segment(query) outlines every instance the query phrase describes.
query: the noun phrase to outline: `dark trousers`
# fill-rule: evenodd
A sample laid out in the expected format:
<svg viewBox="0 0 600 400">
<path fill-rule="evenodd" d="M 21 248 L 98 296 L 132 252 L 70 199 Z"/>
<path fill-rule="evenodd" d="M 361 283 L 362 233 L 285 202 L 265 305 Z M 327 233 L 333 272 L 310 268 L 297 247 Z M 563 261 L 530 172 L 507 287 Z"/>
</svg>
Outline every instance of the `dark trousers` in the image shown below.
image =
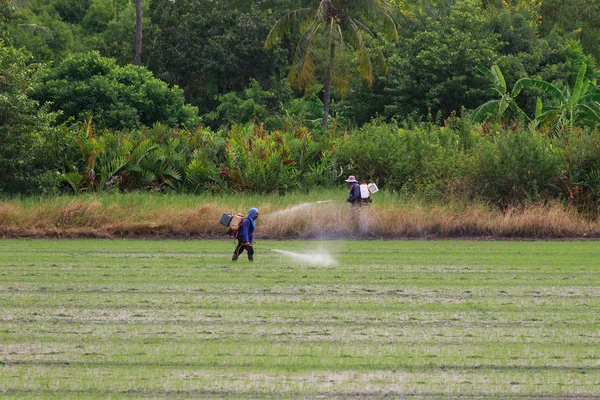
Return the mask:
<svg viewBox="0 0 600 400">
<path fill-rule="evenodd" d="M 251 245 L 244 245 L 244 243 L 243 239 L 238 237 L 238 243 L 234 252 L 236 256 L 239 256 L 245 250 L 247 251 L 249 259 L 252 259 L 254 254 L 253 246 Z"/>
</svg>

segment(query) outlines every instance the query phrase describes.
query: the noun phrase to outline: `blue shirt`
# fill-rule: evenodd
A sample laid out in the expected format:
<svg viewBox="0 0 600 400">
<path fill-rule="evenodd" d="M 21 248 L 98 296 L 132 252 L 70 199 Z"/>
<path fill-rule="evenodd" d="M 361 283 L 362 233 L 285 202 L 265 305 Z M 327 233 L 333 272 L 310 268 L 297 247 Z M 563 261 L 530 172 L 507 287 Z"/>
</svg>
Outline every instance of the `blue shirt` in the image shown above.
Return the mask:
<svg viewBox="0 0 600 400">
<path fill-rule="evenodd" d="M 245 218 L 242 223 L 239 229 L 238 234 L 238 238 L 239 238 L 245 243 L 254 241 L 253 240 L 253 230 L 254 232 L 253 226 L 251 222 L 248 218 Z"/>
</svg>

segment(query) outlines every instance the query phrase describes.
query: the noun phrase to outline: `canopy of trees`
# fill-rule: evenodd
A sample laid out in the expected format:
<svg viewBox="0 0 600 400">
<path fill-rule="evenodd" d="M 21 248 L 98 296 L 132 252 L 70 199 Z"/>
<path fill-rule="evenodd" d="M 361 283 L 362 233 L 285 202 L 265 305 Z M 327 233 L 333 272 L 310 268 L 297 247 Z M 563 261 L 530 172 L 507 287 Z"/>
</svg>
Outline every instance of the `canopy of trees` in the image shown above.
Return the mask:
<svg viewBox="0 0 600 400">
<path fill-rule="evenodd" d="M 330 20 L 317 21 L 323 2 L 314 0 L 285 0 L 235 1 L 191 0 L 165 1 L 143 0 L 143 64 L 158 79 L 181 88 L 187 102 L 199 108 L 200 115 L 214 113 L 222 95 L 233 92 L 242 96 L 252 80 L 274 95 L 267 106 L 268 112 L 281 114 L 281 104 L 287 109 L 291 100 L 304 97 L 307 85 L 323 85 L 316 94 L 335 123 L 363 124 L 378 114 L 390 119 L 401 119 L 429 114 L 447 116 L 463 107 L 473 109 L 492 97 L 486 92 L 487 82 L 477 70 L 476 65 L 499 65 L 509 85 L 521 78 L 541 79 L 551 83 L 575 81 L 581 61 L 588 64 L 588 78 L 595 78 L 598 47 L 596 41 L 600 34 L 600 6 L 593 2 L 571 2 L 552 0 L 541 3 L 519 0 L 435 0 L 331 2 Z M 4 34 L 12 45 L 30 55 L 33 62 L 53 61 L 53 68 L 61 68 L 60 62 L 73 54 L 97 51 L 100 56 L 113 58 L 119 68 L 134 63 L 136 54 L 136 3 L 128 0 L 32 0 L 28 1 L 0 0 L 4 16 L 0 21 Z M 519 101 L 524 109 L 535 110 L 536 95 L 526 90 Z M 331 108 L 322 93 L 330 90 L 326 72 L 331 67 Z M 299 82 L 299 86 L 283 87 L 287 76 Z M 397 40 L 390 40 L 388 21 L 392 21 Z M 316 29 L 330 27 L 328 35 L 315 36 Z M 334 44 L 335 63 L 329 62 L 331 50 L 325 42 Z M 376 67 L 386 59 L 388 70 Z M 268 41 L 270 31 L 273 39 L 283 39 L 277 43 Z M 211 123 L 216 126 L 222 122 L 212 118 Z"/>
</svg>

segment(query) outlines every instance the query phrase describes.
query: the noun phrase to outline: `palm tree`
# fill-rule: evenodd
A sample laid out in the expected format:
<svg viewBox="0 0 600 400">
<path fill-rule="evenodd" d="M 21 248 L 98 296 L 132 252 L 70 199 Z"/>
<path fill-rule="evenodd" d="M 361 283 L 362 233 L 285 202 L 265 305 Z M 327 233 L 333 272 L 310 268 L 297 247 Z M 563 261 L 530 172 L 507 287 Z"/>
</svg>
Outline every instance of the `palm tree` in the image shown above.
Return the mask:
<svg viewBox="0 0 600 400">
<path fill-rule="evenodd" d="M 311 84 L 315 76 L 315 60 L 318 47 L 323 46 L 325 53 L 325 68 L 323 82 L 324 87 L 323 102 L 324 115 L 321 124 L 322 129 L 326 128 L 329 116 L 332 83 L 344 93 L 349 81 L 345 78 L 349 72 L 338 56 L 344 54 L 348 47 L 356 53 L 357 63 L 357 71 L 370 88 L 373 83 L 373 64 L 364 38 L 375 36 L 366 23 L 377 21 L 379 26 L 395 40 L 399 37 L 392 15 L 392 9 L 389 0 L 317 0 L 312 7 L 296 10 L 284 16 L 273 26 L 265 42 L 265 48 L 270 49 L 287 34 L 296 31 L 300 34 L 295 51 L 289 78 L 292 83 L 297 83 L 302 90 L 306 90 Z M 383 56 L 380 51 L 376 60 L 381 62 L 383 71 L 388 72 Z"/>
</svg>

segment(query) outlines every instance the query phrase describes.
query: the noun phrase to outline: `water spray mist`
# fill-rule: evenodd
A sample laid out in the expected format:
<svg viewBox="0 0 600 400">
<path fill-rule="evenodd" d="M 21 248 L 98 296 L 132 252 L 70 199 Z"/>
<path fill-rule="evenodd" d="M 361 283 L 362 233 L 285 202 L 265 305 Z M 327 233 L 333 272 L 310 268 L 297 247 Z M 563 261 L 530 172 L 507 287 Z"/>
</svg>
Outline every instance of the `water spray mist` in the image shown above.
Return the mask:
<svg viewBox="0 0 600 400">
<path fill-rule="evenodd" d="M 336 263 L 335 259 L 328 253 L 324 252 L 317 252 L 308 254 L 304 253 L 299 253 L 274 249 L 270 249 L 275 252 L 291 258 L 299 262 L 307 264 L 324 265 L 326 266 L 335 265 Z"/>
</svg>

